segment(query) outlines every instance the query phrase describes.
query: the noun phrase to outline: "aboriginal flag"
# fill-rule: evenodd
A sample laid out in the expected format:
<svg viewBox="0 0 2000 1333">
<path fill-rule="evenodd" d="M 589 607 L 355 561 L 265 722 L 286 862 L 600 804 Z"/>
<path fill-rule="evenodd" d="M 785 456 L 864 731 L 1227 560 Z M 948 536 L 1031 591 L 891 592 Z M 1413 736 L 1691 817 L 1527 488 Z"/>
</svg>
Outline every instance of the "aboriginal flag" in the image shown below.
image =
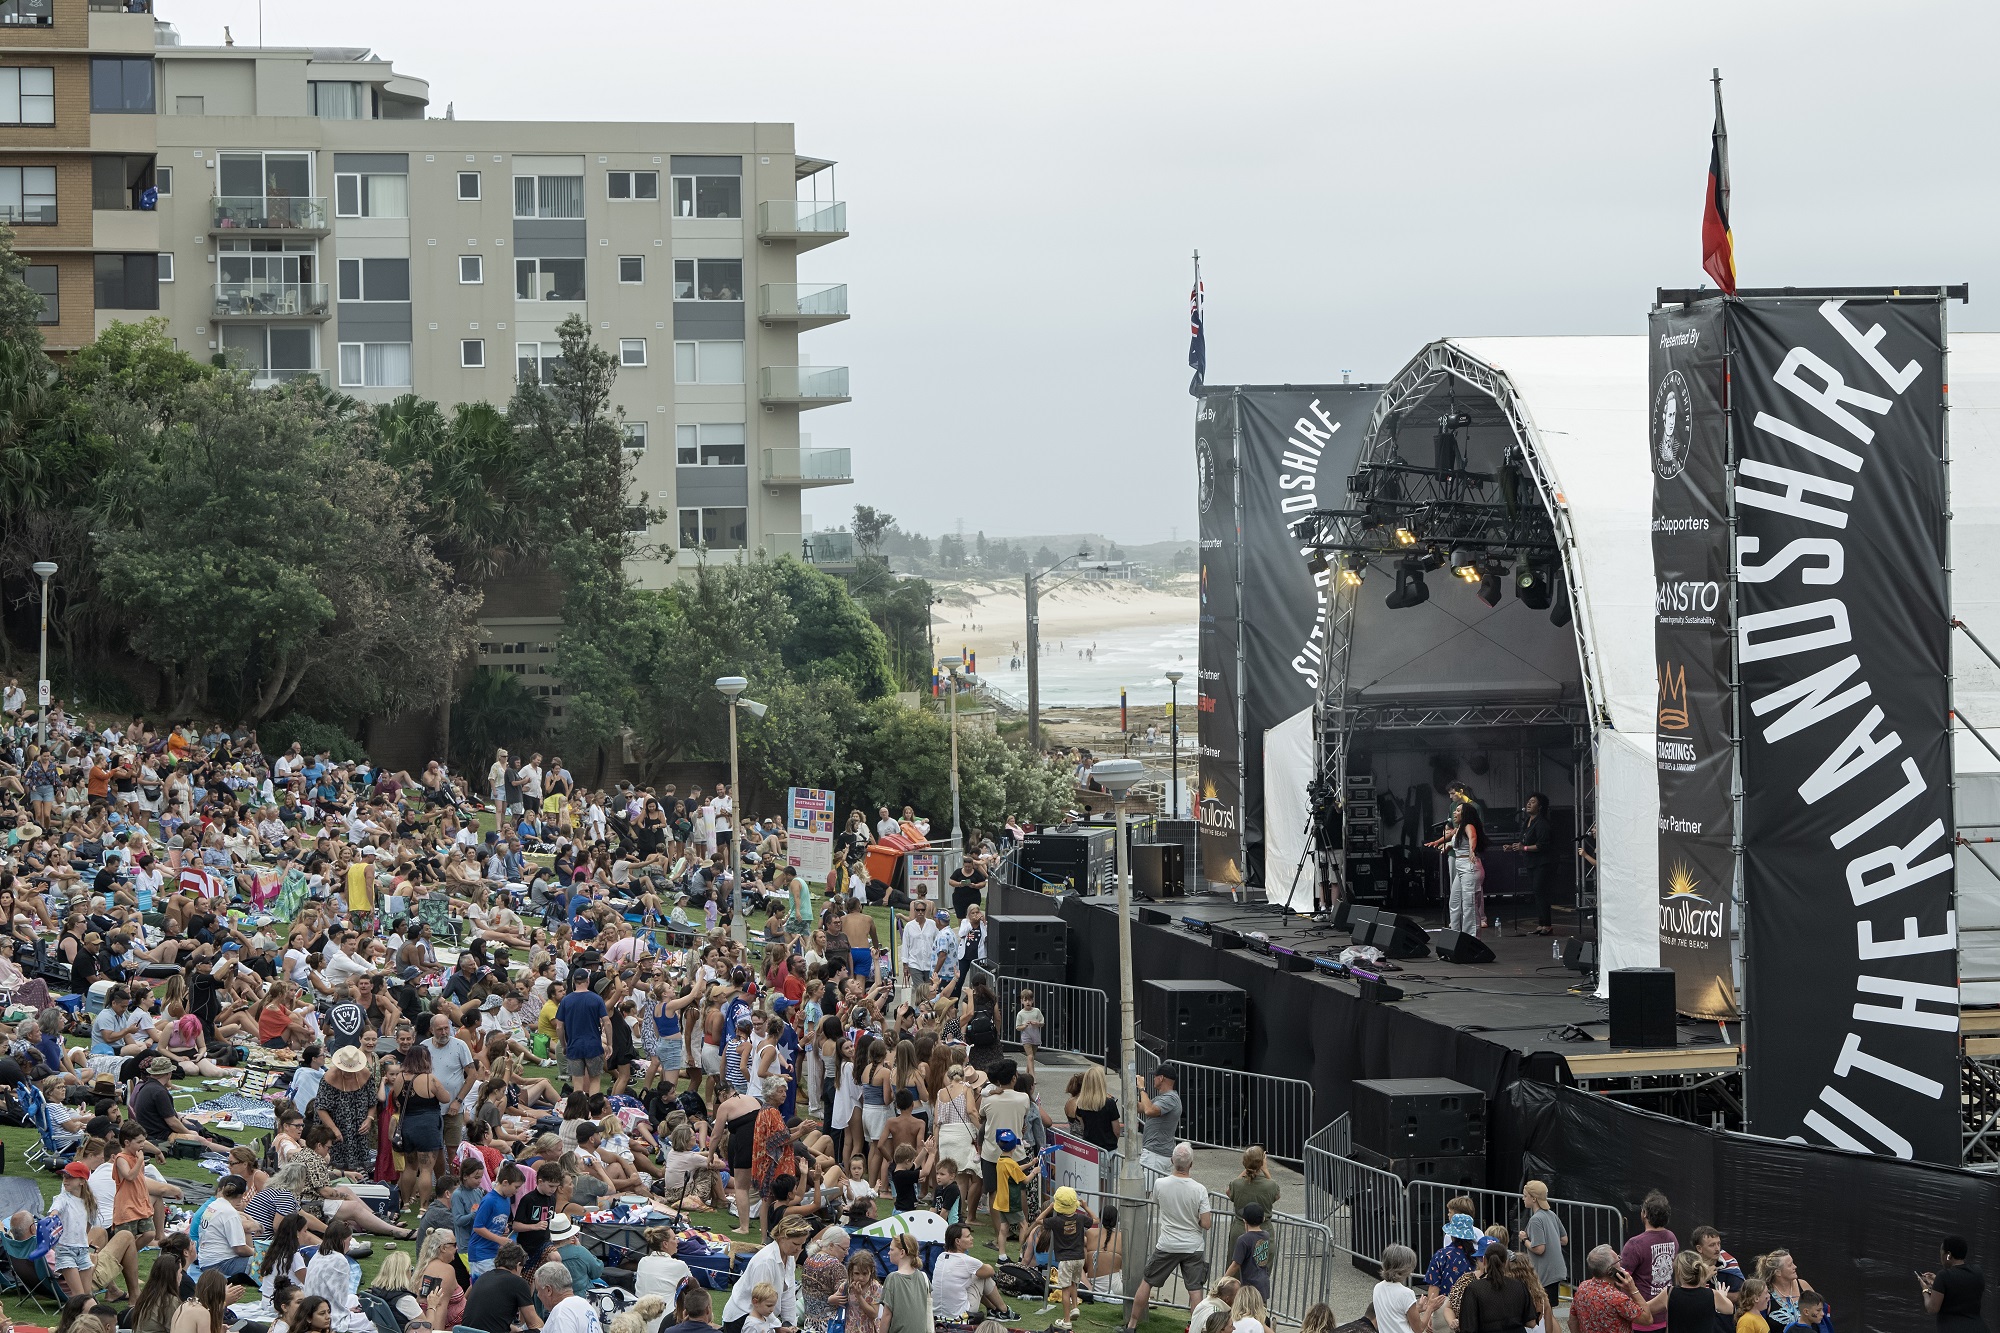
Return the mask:
<svg viewBox="0 0 2000 1333">
<path fill-rule="evenodd" d="M 1702 267 L 1724 293 L 1734 295 L 1737 287 L 1729 213 L 1730 191 L 1727 136 L 1724 119 L 1718 70 L 1714 79 L 1715 116 L 1712 137 L 1711 159 L 1702 226 Z"/>
</svg>

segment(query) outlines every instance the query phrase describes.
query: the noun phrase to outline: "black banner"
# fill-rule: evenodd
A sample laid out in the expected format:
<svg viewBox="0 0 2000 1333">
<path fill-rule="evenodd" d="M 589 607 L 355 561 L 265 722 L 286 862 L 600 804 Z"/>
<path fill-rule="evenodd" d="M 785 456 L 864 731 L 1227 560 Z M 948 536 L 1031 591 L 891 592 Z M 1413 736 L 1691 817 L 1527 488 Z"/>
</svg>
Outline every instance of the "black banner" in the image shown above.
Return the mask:
<svg viewBox="0 0 2000 1333">
<path fill-rule="evenodd" d="M 1652 540 L 1656 576 L 1657 756 L 1660 810 L 1658 823 L 1660 964 L 1675 971 L 1678 1010 L 1704 1019 L 1736 1015 L 1729 925 L 1734 876 L 1729 614 L 1728 437 L 1724 398 L 1725 314 L 1720 299 L 1677 310 L 1655 310 L 1649 320 L 1650 436 L 1655 477 Z"/>
<path fill-rule="evenodd" d="M 1241 620 L 1243 647 L 1243 825 L 1248 877 L 1253 884 L 1289 876 L 1292 866 L 1264 866 L 1265 731 L 1313 707 L 1327 645 L 1330 572 L 1314 575 L 1290 526 L 1314 508 L 1337 508 L 1346 503 L 1346 484 L 1356 465 L 1380 386 L 1337 385 L 1316 387 L 1239 387 L 1235 392 L 1243 503 Z M 1301 785 L 1311 777 L 1309 768 L 1297 778 Z"/>
<path fill-rule="evenodd" d="M 1737 659 L 1741 692 L 1748 1111 L 1754 1133 L 1952 1164 L 1960 1159 L 1957 960 L 1953 895 L 1942 304 L 1931 300 L 1761 298 L 1732 302 L 1733 497 L 1738 531 Z"/>
<path fill-rule="evenodd" d="M 1205 391 L 1197 406 L 1196 454 L 1200 544 L 1199 585 L 1199 682 L 1198 695 L 1199 781 L 1192 808 L 1199 825 L 1199 869 L 1206 881 L 1224 884 L 1244 883 L 1242 784 L 1243 760 L 1239 730 L 1239 635 L 1238 578 L 1241 555 L 1235 405 L 1232 390 L 1221 388 Z"/>
</svg>

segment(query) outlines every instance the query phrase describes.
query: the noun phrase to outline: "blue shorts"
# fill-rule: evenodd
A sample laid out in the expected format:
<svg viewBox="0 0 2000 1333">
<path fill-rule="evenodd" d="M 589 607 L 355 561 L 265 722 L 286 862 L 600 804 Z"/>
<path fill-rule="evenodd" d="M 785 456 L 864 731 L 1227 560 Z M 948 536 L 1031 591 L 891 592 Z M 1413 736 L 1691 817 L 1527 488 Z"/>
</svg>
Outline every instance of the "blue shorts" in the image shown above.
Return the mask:
<svg viewBox="0 0 2000 1333">
<path fill-rule="evenodd" d="M 59 1244 L 54 1247 L 47 1266 L 54 1272 L 73 1270 L 89 1273 L 93 1272 L 94 1267 L 91 1250 L 88 1244 L 76 1245 Z"/>
<path fill-rule="evenodd" d="M 853 945 L 850 950 L 852 972 L 855 977 L 864 980 L 872 980 L 872 949 Z"/>
</svg>

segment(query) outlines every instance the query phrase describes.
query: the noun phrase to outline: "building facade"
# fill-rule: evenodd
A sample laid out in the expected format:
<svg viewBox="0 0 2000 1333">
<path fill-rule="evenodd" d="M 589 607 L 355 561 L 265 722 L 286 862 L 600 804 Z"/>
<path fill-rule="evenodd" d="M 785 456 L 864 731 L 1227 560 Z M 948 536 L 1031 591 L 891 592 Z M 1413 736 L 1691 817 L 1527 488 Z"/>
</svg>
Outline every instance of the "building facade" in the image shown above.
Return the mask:
<svg viewBox="0 0 2000 1333">
<path fill-rule="evenodd" d="M 667 513 L 631 573 L 654 587 L 697 563 L 789 553 L 830 569 L 852 566 L 848 533 L 813 534 L 804 492 L 851 481 L 849 450 L 812 447 L 801 414 L 848 401 L 848 368 L 811 364 L 807 333 L 848 317 L 844 284 L 800 281 L 798 256 L 846 236 L 845 204 L 833 197 L 833 163 L 796 153 L 792 125 L 475 121 L 433 116 L 428 85 L 362 48 L 187 47 L 148 0 L 0 0 L 0 219 L 12 225 L 30 286 L 44 295 L 46 345 L 57 356 L 82 346 L 115 321 L 161 316 L 181 349 L 248 370 L 260 385 L 309 376 L 363 400 L 385 402 L 410 391 L 448 406 L 480 399 L 504 406 L 517 380 L 557 354 L 556 327 L 577 314 L 621 363 L 614 395 L 646 503 Z M 516 671 L 560 709 L 550 656 L 558 623 L 551 595 L 490 607 L 482 663 Z"/>
</svg>

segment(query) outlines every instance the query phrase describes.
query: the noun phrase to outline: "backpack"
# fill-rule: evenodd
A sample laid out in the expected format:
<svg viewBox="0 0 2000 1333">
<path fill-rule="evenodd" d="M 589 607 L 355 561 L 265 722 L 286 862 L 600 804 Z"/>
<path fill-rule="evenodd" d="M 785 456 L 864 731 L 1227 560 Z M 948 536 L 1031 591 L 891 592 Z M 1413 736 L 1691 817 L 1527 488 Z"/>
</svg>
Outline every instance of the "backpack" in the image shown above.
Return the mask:
<svg viewBox="0 0 2000 1333">
<path fill-rule="evenodd" d="M 1008 1262 L 997 1264 L 994 1280 L 1001 1293 L 1010 1297 L 1043 1297 L 1047 1290 L 1043 1277 L 1037 1270 L 1024 1264 Z"/>
<path fill-rule="evenodd" d="M 969 1045 L 982 1047 L 996 1045 L 999 1040 L 999 1033 L 994 1019 L 989 1010 L 981 1008 L 976 1010 L 965 1026 L 964 1035 Z"/>
</svg>

